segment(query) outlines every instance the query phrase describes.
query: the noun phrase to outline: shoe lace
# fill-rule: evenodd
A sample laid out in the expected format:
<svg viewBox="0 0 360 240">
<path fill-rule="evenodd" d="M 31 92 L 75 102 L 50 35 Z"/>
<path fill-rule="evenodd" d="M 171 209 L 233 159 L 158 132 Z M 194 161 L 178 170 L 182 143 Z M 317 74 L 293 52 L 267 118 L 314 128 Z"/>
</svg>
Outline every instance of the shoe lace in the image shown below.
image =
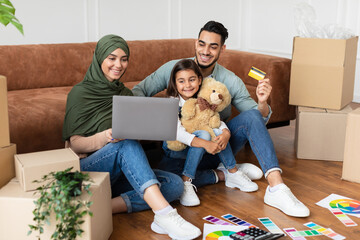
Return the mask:
<svg viewBox="0 0 360 240">
<path fill-rule="evenodd" d="M 173 221 L 177 226 L 180 226 L 186 222 L 186 220 L 181 217 L 177 212 L 174 212 L 171 216 L 170 218 L 172 222 Z"/>
<path fill-rule="evenodd" d="M 237 173 L 239 177 L 241 177 L 242 180 L 248 182 L 252 182 L 250 179 L 242 170 L 238 169 Z"/>
<path fill-rule="evenodd" d="M 187 179 L 188 184 L 186 185 L 190 188 L 191 187 L 195 189 L 195 192 L 197 192 L 197 188 L 193 183 L 192 185 L 192 181 L 191 177 L 188 181 Z"/>
</svg>

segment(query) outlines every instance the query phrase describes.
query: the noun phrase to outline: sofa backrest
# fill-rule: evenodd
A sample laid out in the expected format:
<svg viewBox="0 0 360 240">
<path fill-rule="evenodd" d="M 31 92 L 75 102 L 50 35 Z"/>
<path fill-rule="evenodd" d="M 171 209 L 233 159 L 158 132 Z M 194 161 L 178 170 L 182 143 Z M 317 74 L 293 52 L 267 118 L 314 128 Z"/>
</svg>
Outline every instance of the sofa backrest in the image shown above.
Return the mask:
<svg viewBox="0 0 360 240">
<path fill-rule="evenodd" d="M 95 41 L 87 43 L 51 44 L 21 45 L 12 45 L 0 46 L 0 75 L 7 76 L 8 87 L 8 91 L 14 90 L 40 88 L 72 86 L 83 80 L 85 74 L 92 60 L 93 54 L 96 45 Z M 170 40 L 150 40 L 128 41 L 130 49 L 130 63 L 127 71 L 122 80 L 130 87 L 138 83 L 164 63 L 170 60 L 194 56 L 195 39 L 172 39 Z"/>
</svg>

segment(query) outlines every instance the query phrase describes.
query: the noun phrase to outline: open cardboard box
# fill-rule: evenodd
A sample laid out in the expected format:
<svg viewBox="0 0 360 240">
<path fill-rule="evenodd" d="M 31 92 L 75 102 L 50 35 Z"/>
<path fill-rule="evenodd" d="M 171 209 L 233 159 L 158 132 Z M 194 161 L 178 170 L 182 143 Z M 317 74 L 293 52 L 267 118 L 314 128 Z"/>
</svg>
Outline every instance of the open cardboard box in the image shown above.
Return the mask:
<svg viewBox="0 0 360 240">
<path fill-rule="evenodd" d="M 291 70 L 290 83 L 289 104 L 294 105 L 339 110 L 348 104 L 353 100 L 356 58 L 357 54 L 358 37 L 354 37 L 347 39 L 328 39 L 295 37 L 293 41 L 293 48 Z"/>
<path fill-rule="evenodd" d="M 27 234 L 30 229 L 27 225 L 34 224 L 32 211 L 34 210 L 35 206 L 34 201 L 38 197 L 32 192 L 24 192 L 18 181 L 15 178 L 0 190 L 0 239 L 8 240 L 37 239 L 35 231 L 27 237 Z M 83 233 L 80 239 L 87 240 L 108 240 L 113 230 L 111 203 L 111 194 L 109 174 L 101 172 L 89 172 L 90 178 L 94 181 L 91 185 L 90 190 L 92 193 L 91 197 L 85 192 L 82 194 L 81 199 L 87 201 L 92 201 L 93 203 L 90 208 L 93 213 L 93 217 L 87 215 L 82 219 L 85 221 L 82 225 Z M 42 239 L 49 239 L 55 229 L 54 217 L 53 215 L 50 226 L 44 224 L 44 233 L 40 235 Z"/>
<path fill-rule="evenodd" d="M 39 180 L 45 175 L 51 172 L 56 171 L 61 171 L 71 167 L 73 167 L 72 171 L 80 171 L 80 166 L 79 157 L 69 148 L 36 152 L 32 153 L 20 154 L 15 155 L 15 164 L 16 176 L 18 180 L 24 191 L 29 191 L 34 190 L 41 185 L 32 181 Z"/>
</svg>

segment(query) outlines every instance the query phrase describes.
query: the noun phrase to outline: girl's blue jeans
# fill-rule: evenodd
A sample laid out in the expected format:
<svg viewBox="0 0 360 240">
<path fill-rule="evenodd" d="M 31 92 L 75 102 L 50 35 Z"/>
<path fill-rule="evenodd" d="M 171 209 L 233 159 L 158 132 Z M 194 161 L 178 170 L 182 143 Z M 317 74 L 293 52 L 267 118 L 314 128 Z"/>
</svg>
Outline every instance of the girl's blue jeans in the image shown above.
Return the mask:
<svg viewBox="0 0 360 240">
<path fill-rule="evenodd" d="M 164 141 L 163 145 L 163 149 L 167 157 L 181 159 L 185 159 L 182 175 L 186 176 L 192 179 L 196 179 L 196 171 L 198 166 L 201 161 L 206 150 L 204 148 L 192 147 L 187 147 L 181 151 L 173 151 L 167 148 L 167 142 Z M 219 158 L 224 165 L 226 169 L 230 169 L 235 167 L 236 161 L 232 152 L 230 144 L 227 144 L 226 149 L 217 154 Z M 198 130 L 193 133 L 196 137 L 209 141 L 211 140 L 210 134 L 206 131 L 202 130 Z M 216 136 L 220 135 L 223 132 L 219 129 L 213 129 Z"/>
<path fill-rule="evenodd" d="M 112 198 L 120 196 L 124 199 L 127 206 L 128 212 L 136 212 L 151 208 L 148 205 L 143 199 L 144 192 L 149 187 L 155 184 L 159 185 L 161 192 L 168 202 L 171 202 L 178 199 L 181 195 L 183 191 L 183 183 L 181 178 L 175 174 L 159 170 L 152 170 L 144 152 L 139 142 L 134 140 L 125 140 L 115 143 L 109 143 L 89 156 L 80 160 L 81 171 L 109 172 L 112 192 Z"/>
<path fill-rule="evenodd" d="M 231 137 L 228 145 L 230 145 L 234 156 L 238 153 L 248 141 L 264 173 L 274 168 L 280 168 L 271 137 L 267 129 L 263 118 L 261 114 L 256 108 L 252 110 L 244 111 L 229 121 L 227 125 L 231 133 Z M 216 169 L 221 161 L 220 154 L 212 155 L 205 152 L 202 158 L 198 164 L 196 172 L 192 183 L 198 187 L 216 183 L 216 174 L 213 169 Z M 165 153 L 159 165 L 160 169 L 175 173 L 180 176 L 184 174 L 185 158 L 183 156 L 179 156 L 168 154 L 165 149 Z M 227 169 L 232 168 L 229 165 Z"/>
</svg>

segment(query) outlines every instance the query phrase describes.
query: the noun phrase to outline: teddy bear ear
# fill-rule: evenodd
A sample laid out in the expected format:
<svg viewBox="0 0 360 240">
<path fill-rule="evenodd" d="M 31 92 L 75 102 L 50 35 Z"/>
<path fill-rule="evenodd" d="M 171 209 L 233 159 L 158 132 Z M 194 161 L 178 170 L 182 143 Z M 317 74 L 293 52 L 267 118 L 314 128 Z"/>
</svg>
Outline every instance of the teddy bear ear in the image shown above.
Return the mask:
<svg viewBox="0 0 360 240">
<path fill-rule="evenodd" d="M 210 77 L 207 77 L 203 80 L 202 85 L 210 84 L 208 83 L 210 83 L 214 81 L 216 81 L 216 80 Z"/>
</svg>

